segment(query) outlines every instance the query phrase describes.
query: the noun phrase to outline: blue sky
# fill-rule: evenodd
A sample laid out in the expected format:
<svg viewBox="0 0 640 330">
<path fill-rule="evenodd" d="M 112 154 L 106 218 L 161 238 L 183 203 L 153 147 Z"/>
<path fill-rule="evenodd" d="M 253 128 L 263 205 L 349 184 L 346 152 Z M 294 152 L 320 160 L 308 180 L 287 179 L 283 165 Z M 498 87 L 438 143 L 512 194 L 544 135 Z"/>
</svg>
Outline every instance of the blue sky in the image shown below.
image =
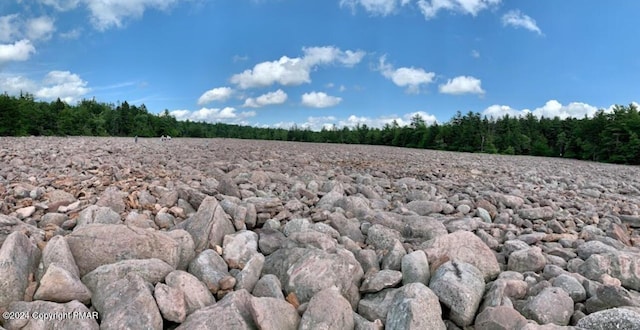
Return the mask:
<svg viewBox="0 0 640 330">
<path fill-rule="evenodd" d="M 72 104 L 86 97 L 113 103 L 124 101 L 138 105 L 145 104 L 152 113 L 168 110 L 179 119 L 283 127 L 295 124 L 316 129 L 334 124 L 339 126 L 361 124 L 379 127 L 395 119 L 405 125 L 416 112 L 428 121 L 448 122 L 456 112 L 472 111 L 494 116 L 532 112 L 538 116 L 582 117 L 615 104 L 628 104 L 638 100 L 640 64 L 637 15 L 640 10 L 639 1 L 617 1 L 615 5 L 589 0 L 184 0 L 19 0 L 0 2 L 0 90 L 14 95 L 23 90 L 49 102 L 59 97 Z"/>
</svg>

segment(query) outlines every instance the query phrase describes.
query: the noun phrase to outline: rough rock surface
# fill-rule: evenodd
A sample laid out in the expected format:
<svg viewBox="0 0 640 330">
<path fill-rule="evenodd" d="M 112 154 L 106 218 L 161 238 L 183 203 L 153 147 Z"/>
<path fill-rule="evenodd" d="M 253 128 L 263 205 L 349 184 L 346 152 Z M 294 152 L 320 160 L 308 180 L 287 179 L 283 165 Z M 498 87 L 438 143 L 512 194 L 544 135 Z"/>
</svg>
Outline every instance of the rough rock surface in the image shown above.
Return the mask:
<svg viewBox="0 0 640 330">
<path fill-rule="evenodd" d="M 0 159 L 0 312 L 75 312 L 92 317 L 51 322 L 0 319 L 0 328 L 108 329 L 113 328 L 244 329 L 267 328 L 290 329 L 327 327 L 365 329 L 559 329 L 566 326 L 578 329 L 640 329 L 640 168 L 553 158 L 454 153 L 390 147 L 217 139 L 160 139 L 100 138 L 2 138 Z"/>
</svg>

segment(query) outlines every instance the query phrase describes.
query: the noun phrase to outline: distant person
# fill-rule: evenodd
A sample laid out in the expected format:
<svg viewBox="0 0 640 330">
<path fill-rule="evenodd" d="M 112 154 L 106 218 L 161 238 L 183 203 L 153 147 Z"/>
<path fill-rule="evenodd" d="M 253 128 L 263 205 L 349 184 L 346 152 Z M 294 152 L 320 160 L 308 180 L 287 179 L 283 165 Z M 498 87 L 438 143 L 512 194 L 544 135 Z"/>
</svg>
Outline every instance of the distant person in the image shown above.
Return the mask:
<svg viewBox="0 0 640 330">
<path fill-rule="evenodd" d="M 161 141 L 165 141 L 165 137 L 163 134 L 161 137 Z"/>
<path fill-rule="evenodd" d="M 165 138 L 169 141 L 171 141 L 171 136 L 167 135 L 167 138 Z"/>
<path fill-rule="evenodd" d="M 134 140 L 137 145 L 138 140 L 138 136 L 136 135 L 134 139 Z"/>
</svg>

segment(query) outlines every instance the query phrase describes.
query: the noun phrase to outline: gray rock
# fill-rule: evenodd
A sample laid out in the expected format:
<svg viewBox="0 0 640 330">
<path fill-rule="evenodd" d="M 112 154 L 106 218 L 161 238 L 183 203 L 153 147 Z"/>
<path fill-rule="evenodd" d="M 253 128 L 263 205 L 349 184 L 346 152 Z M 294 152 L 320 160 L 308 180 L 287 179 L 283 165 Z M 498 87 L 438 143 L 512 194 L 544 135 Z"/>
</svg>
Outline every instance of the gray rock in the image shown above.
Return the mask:
<svg viewBox="0 0 640 330">
<path fill-rule="evenodd" d="M 439 202 L 426 201 L 422 200 L 417 200 L 410 202 L 406 205 L 407 209 L 411 210 L 419 215 L 424 216 L 434 213 L 438 213 L 442 212 L 443 208 L 443 204 Z"/>
<path fill-rule="evenodd" d="M 186 318 L 187 313 L 184 292 L 177 288 L 173 288 L 163 283 L 156 283 L 154 291 L 154 296 L 159 309 L 164 319 L 181 324 Z"/>
<path fill-rule="evenodd" d="M 195 248 L 195 244 L 191 235 L 187 231 L 180 229 L 175 229 L 164 233 L 177 242 L 179 247 L 179 261 L 176 269 L 182 270 L 186 270 L 190 263 L 196 256 Z"/>
<path fill-rule="evenodd" d="M 175 269 L 165 262 L 159 259 L 133 259 L 131 260 L 125 260 L 100 266 L 89 273 L 82 277 L 82 282 L 94 293 L 101 291 L 110 284 L 125 278 L 127 274 L 134 273 L 141 277 L 144 281 L 153 285 L 164 280 L 166 276 Z"/>
<path fill-rule="evenodd" d="M 300 316 L 294 307 L 286 301 L 279 299 L 268 297 L 253 297 L 251 300 L 251 313 L 256 324 L 259 329 L 268 329 L 297 330 L 300 323 Z"/>
<path fill-rule="evenodd" d="M 404 256 L 402 259 L 401 267 L 402 275 L 402 281 L 403 285 L 416 282 L 428 285 L 430 278 L 430 273 L 428 261 L 425 253 L 421 250 L 417 250 Z"/>
<path fill-rule="evenodd" d="M 353 283 L 359 283 L 363 274 L 362 269 L 355 259 L 351 260 L 340 254 L 332 254 L 316 249 L 309 249 L 294 248 L 290 249 L 281 249 L 266 257 L 263 273 L 276 275 L 281 281 L 287 293 L 294 292 L 301 303 L 307 302 L 318 292 L 330 286 L 337 286 L 345 297 L 352 296 L 350 289 L 354 288 L 357 295 L 357 286 Z"/>
<path fill-rule="evenodd" d="M 235 229 L 228 216 L 215 198 L 208 196 L 201 203 L 196 214 L 185 221 L 184 225 L 184 229 L 191 234 L 195 245 L 195 249 L 197 253 L 215 245 L 222 246 L 224 236 L 235 233 Z"/>
<path fill-rule="evenodd" d="M 354 325 L 353 312 L 350 303 L 340 294 L 340 290 L 335 285 L 324 289 L 315 294 L 310 300 L 306 310 L 301 318 L 299 329 L 353 329 Z"/>
<path fill-rule="evenodd" d="M 215 251 L 211 249 L 208 249 L 203 251 L 189 263 L 188 271 L 205 284 L 212 293 L 216 293 L 220 289 L 219 282 L 220 280 L 229 275 L 228 266 L 220 255 Z"/>
<path fill-rule="evenodd" d="M 280 281 L 276 275 L 270 274 L 266 274 L 260 278 L 254 287 L 252 292 L 253 296 L 258 297 L 269 297 L 284 300 L 284 296 L 282 292 L 282 287 Z"/>
<path fill-rule="evenodd" d="M 32 225 L 27 224 L 15 217 L 2 214 L 0 214 L 0 246 L 2 246 L 10 234 L 14 232 L 21 232 L 29 237 L 29 240 L 33 242 L 34 244 L 40 241 L 44 241 L 44 231 Z"/>
<path fill-rule="evenodd" d="M 580 274 L 592 280 L 599 280 L 604 273 L 620 280 L 624 287 L 638 291 L 640 289 L 640 255 L 635 253 L 630 253 L 616 252 L 618 253 L 595 254 L 590 256 L 583 264 L 578 267 Z"/>
<path fill-rule="evenodd" d="M 122 224 L 123 222 L 119 214 L 110 207 L 103 206 L 91 205 L 85 209 L 80 212 L 77 219 L 77 223 L 75 229 L 79 228 L 86 225 L 93 224 Z"/>
<path fill-rule="evenodd" d="M 599 241 L 589 241 L 580 245 L 576 250 L 579 257 L 584 260 L 588 259 L 592 255 L 596 254 L 613 253 L 619 252 L 613 247 Z"/>
<path fill-rule="evenodd" d="M 184 295 L 187 315 L 191 314 L 197 310 L 215 303 L 215 299 L 207 287 L 194 276 L 191 274 L 184 271 L 177 270 L 168 274 L 165 279 L 167 285 L 172 288 L 182 291 Z"/>
<path fill-rule="evenodd" d="M 291 233 L 288 238 L 291 242 L 295 242 L 297 246 L 301 247 L 310 248 L 317 248 L 329 252 L 335 252 L 337 245 L 336 240 L 327 234 L 317 232 L 313 230 L 308 231 Z"/>
<path fill-rule="evenodd" d="M 66 214 L 50 212 L 51 213 L 44 214 L 41 219 L 37 226 L 40 228 L 45 228 L 47 225 L 52 224 L 61 227 L 64 222 L 68 220 L 69 220 L 69 218 Z M 1 245 L 1 240 L 0 243 Z"/>
<path fill-rule="evenodd" d="M 412 283 L 402 287 L 394 297 L 386 317 L 385 329 L 393 330 L 398 329 L 447 329 L 442 319 L 442 312 L 438 298 L 429 288 L 420 283 Z"/>
<path fill-rule="evenodd" d="M 424 241 L 436 238 L 437 237 L 445 235 L 448 233 L 446 228 L 442 222 L 434 218 L 429 217 L 425 216 L 406 216 L 401 219 L 410 230 L 410 235 L 405 235 L 405 237 L 415 240 L 420 241 Z"/>
<path fill-rule="evenodd" d="M 124 212 L 126 207 L 123 199 L 128 195 L 123 192 L 115 186 L 110 186 L 101 194 L 96 205 L 98 206 L 111 208 L 114 211 L 119 214 Z"/>
<path fill-rule="evenodd" d="M 640 314 L 630 310 L 622 308 L 615 308 L 593 313 L 581 319 L 577 322 L 576 327 L 584 329 L 597 330 L 607 330 L 611 329 L 630 330 L 634 330 L 640 328 Z"/>
<path fill-rule="evenodd" d="M 259 239 L 258 243 L 259 249 L 264 255 L 268 255 L 274 252 L 283 246 L 286 240 L 286 236 L 280 231 L 268 228 L 263 228 L 258 231 L 259 235 Z"/>
<path fill-rule="evenodd" d="M 256 253 L 247 263 L 243 269 L 236 276 L 237 281 L 235 287 L 236 290 L 245 289 L 250 292 L 253 290 L 260 277 L 264 264 L 265 258 L 261 253 Z"/>
<path fill-rule="evenodd" d="M 552 208 L 548 206 L 544 206 L 546 207 L 542 207 L 523 209 L 519 209 L 518 214 L 522 219 L 536 220 L 540 219 L 545 220 L 550 220 L 554 218 L 554 212 Z"/>
<path fill-rule="evenodd" d="M 508 269 L 514 271 L 521 272 L 521 273 L 529 271 L 534 272 L 539 272 L 545 267 L 546 263 L 546 259 L 539 247 L 532 247 L 525 250 L 519 250 L 514 252 L 510 254 L 508 264 Z"/>
<path fill-rule="evenodd" d="M 468 263 L 474 266 L 483 273 L 485 282 L 495 279 L 500 272 L 500 267 L 495 255 L 489 247 L 479 238 L 471 232 L 463 231 L 458 231 L 447 235 L 441 236 L 427 242 L 421 246 L 425 251 L 429 260 L 429 264 L 433 266 L 435 261 L 439 259 L 446 258 L 449 260 L 455 260 Z"/>
<path fill-rule="evenodd" d="M 486 309 L 476 317 L 474 326 L 476 330 L 502 330 L 521 329 L 526 325 L 527 319 L 514 309 L 506 306 L 500 306 L 496 307 L 490 307 Z"/>
<path fill-rule="evenodd" d="M 167 229 L 171 228 L 176 224 L 176 220 L 174 216 L 168 213 L 160 213 L 155 216 L 155 217 L 154 221 L 157 227 L 161 229 Z"/>
<path fill-rule="evenodd" d="M 257 252 L 258 246 L 258 235 L 251 231 L 244 230 L 233 234 L 225 236 L 223 240 L 223 257 L 230 268 L 243 269 L 249 260 L 259 252 Z"/>
<path fill-rule="evenodd" d="M 200 329 L 204 330 L 215 329 L 231 329 L 248 330 L 257 328 L 251 312 L 251 303 L 252 297 L 245 289 L 228 293 L 223 299 L 212 305 L 202 308 L 188 316 L 187 319 L 175 330 Z"/>
<path fill-rule="evenodd" d="M 399 271 L 389 270 L 382 270 L 377 272 L 373 272 L 365 274 L 364 280 L 360 288 L 360 291 L 366 293 L 378 292 L 386 288 L 394 287 L 401 282 L 403 274 Z"/>
<path fill-rule="evenodd" d="M 61 303 L 66 303 L 75 300 L 79 301 L 85 304 L 89 304 L 91 297 L 91 293 L 87 287 L 80 281 L 77 274 L 73 274 L 63 267 L 54 262 L 48 265 L 47 269 L 44 275 L 41 279 L 37 290 L 33 298 L 37 300 L 43 300 Z"/>
<path fill-rule="evenodd" d="M 524 199 L 520 197 L 511 195 L 507 195 L 499 194 L 496 197 L 499 202 L 503 204 L 507 207 L 515 210 L 520 208 L 524 203 Z"/>
<path fill-rule="evenodd" d="M 96 330 L 100 329 L 98 322 L 98 313 L 94 311 L 90 311 L 86 306 L 77 301 L 73 301 L 63 304 L 45 301 L 35 301 L 31 302 L 15 301 L 8 306 L 7 312 L 22 315 L 28 315 L 28 318 L 20 317 L 8 320 L 4 320 L 4 326 L 8 329 L 49 329 L 72 330 L 79 329 Z M 72 317 L 57 319 L 56 320 L 46 319 L 47 316 L 56 315 L 66 315 L 63 313 L 71 313 Z"/>
<path fill-rule="evenodd" d="M 464 327 L 472 324 L 481 301 L 483 297 L 485 285 L 483 274 L 477 268 L 470 264 L 454 260 L 447 262 L 438 268 L 431 278 L 429 287 L 442 303 L 450 309 L 449 319 L 454 322 L 459 326 Z"/>
<path fill-rule="evenodd" d="M 354 218 L 348 219 L 340 213 L 333 212 L 329 216 L 330 225 L 339 232 L 341 236 L 346 236 L 357 242 L 365 242 L 365 237 L 360 228 L 360 222 Z"/>
<path fill-rule="evenodd" d="M 392 246 L 388 249 L 383 251 L 383 256 L 381 264 L 381 268 L 385 269 L 394 270 L 400 270 L 401 268 L 402 258 L 406 255 L 406 251 L 404 247 L 397 239 Z"/>
<path fill-rule="evenodd" d="M 369 321 L 382 320 L 386 320 L 387 313 L 391 307 L 391 305 L 395 296 L 399 291 L 399 289 L 385 289 L 377 293 L 369 294 L 364 295 L 358 303 L 357 312 Z"/>
<path fill-rule="evenodd" d="M 373 322 L 370 321 L 365 318 L 354 312 L 353 314 L 354 322 L 354 330 L 383 330 L 384 328 L 383 324 L 381 320 L 376 320 Z"/>
<path fill-rule="evenodd" d="M 529 299 L 524 308 L 523 314 L 529 318 L 541 324 L 552 323 L 556 325 L 564 326 L 568 325 L 574 310 L 573 302 L 567 293 L 563 289 L 553 287 L 549 288 L 546 288 L 537 295 Z"/>
<path fill-rule="evenodd" d="M 42 269 L 46 271 L 46 270 L 50 264 L 55 263 L 60 267 L 66 270 L 77 277 L 79 277 L 79 271 L 66 240 L 63 236 L 53 236 L 47 243 L 42 253 Z M 40 274 L 39 278 L 45 274 Z"/>
<path fill-rule="evenodd" d="M 21 232 L 12 232 L 7 238 L 0 248 L 0 288 L 0 310 L 7 307 L 11 302 L 24 300 L 26 290 L 29 285 L 29 280 L 30 274 L 35 275 L 41 257 L 41 253 L 37 246 L 30 241 L 28 237 Z"/>
<path fill-rule="evenodd" d="M 163 329 L 163 320 L 155 300 L 152 294 L 152 290 L 148 284 L 142 277 L 135 273 L 129 273 L 122 279 L 110 284 L 101 290 L 103 295 L 97 296 L 95 293 L 92 299 L 93 305 L 100 314 L 101 323 L 99 329 L 122 329 L 126 328 L 147 329 Z"/>
<path fill-rule="evenodd" d="M 554 287 L 558 287 L 566 291 L 574 302 L 582 302 L 586 300 L 586 292 L 583 285 L 574 277 L 566 274 L 561 274 L 556 277 L 552 280 L 552 284 Z"/>
<path fill-rule="evenodd" d="M 527 295 L 528 284 L 520 279 L 515 279 L 499 278 L 489 284 L 481 307 L 479 311 L 484 311 L 486 308 L 502 306 L 513 307 L 512 301 L 522 299 Z"/>
<path fill-rule="evenodd" d="M 476 211 L 477 212 L 477 216 L 481 218 L 484 222 L 488 223 L 492 223 L 492 221 L 490 213 L 488 211 L 481 207 L 478 207 Z"/>
<path fill-rule="evenodd" d="M 156 258 L 164 261 L 175 269 L 180 261 L 180 248 L 177 242 L 162 232 L 146 230 L 134 227 L 128 227 L 124 225 L 111 225 L 95 224 L 81 227 L 68 235 L 66 239 L 80 272 L 81 277 L 100 266 L 128 259 L 145 259 Z"/>
</svg>

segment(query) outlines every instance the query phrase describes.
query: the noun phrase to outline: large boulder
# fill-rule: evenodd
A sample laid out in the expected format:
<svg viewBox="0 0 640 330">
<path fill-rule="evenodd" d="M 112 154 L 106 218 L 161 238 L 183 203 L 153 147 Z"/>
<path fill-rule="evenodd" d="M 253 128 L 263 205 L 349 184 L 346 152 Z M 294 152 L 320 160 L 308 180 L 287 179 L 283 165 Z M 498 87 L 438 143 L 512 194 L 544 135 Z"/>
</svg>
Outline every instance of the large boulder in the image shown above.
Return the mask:
<svg viewBox="0 0 640 330">
<path fill-rule="evenodd" d="M 82 276 L 103 265 L 114 263 L 118 261 L 130 259 L 145 259 L 156 258 L 164 261 L 175 269 L 180 261 L 180 246 L 177 242 L 162 232 L 121 225 L 111 225 L 95 224 L 81 227 L 69 234 L 66 238 L 77 265 Z"/>
<path fill-rule="evenodd" d="M 385 329 L 392 330 L 399 329 L 427 329 L 442 330 L 447 329 L 442 319 L 442 310 L 437 296 L 427 287 L 421 283 L 411 283 L 400 288 L 394 297 L 389 310 L 386 316 L 386 324 Z"/>
<path fill-rule="evenodd" d="M 631 330 L 640 329 L 640 313 L 624 308 L 614 308 L 593 313 L 588 315 L 577 322 L 576 327 L 583 329 L 598 330 L 618 329 L 619 330 Z"/>
<path fill-rule="evenodd" d="M 453 260 L 445 263 L 437 269 L 430 281 L 429 287 L 436 295 L 443 304 L 449 308 L 450 312 L 449 319 L 454 322 L 459 326 L 464 327 L 472 324 L 483 296 L 485 285 L 483 275 L 477 268 L 470 264 Z"/>
<path fill-rule="evenodd" d="M 232 291 L 215 304 L 202 308 L 191 314 L 185 320 L 176 330 L 200 329 L 202 330 L 225 329 L 250 330 L 256 328 L 251 309 L 252 309 L 251 303 L 252 299 L 251 295 L 246 290 Z"/>
<path fill-rule="evenodd" d="M 555 287 L 549 287 L 544 289 L 537 295 L 529 299 L 524 307 L 523 314 L 529 318 L 534 320 L 540 324 L 552 323 L 556 325 L 564 326 L 568 325 L 571 317 L 574 312 L 574 303 L 566 291 Z"/>
<path fill-rule="evenodd" d="M 353 296 L 353 288 L 357 294 L 357 286 L 363 275 L 362 268 L 355 258 L 351 259 L 342 254 L 335 254 L 316 249 L 291 248 L 293 249 L 281 249 L 266 257 L 263 274 L 273 274 L 279 277 L 287 294 L 294 292 L 301 303 L 307 302 L 317 293 L 331 286 L 336 286 L 344 296 L 348 298 L 353 304 L 358 298 Z"/>
<path fill-rule="evenodd" d="M 224 211 L 222 207 L 214 197 L 206 196 L 201 203 L 196 213 L 184 222 L 184 229 L 192 235 L 195 245 L 195 250 L 198 253 L 212 246 L 222 246 L 224 236 L 235 233 L 235 229 L 227 214 Z"/>
<path fill-rule="evenodd" d="M 313 296 L 309 302 L 306 310 L 302 317 L 299 328 L 300 330 L 323 329 L 350 329 L 354 328 L 353 312 L 350 304 L 340 293 L 339 289 L 335 286 L 331 286 L 320 291 Z"/>
<path fill-rule="evenodd" d="M 30 275 L 34 278 L 41 256 L 41 252 L 35 244 L 31 242 L 27 236 L 20 232 L 13 232 L 7 238 L 0 248 L 0 310 L 6 308 L 11 302 L 24 300 L 26 290 L 30 283 Z"/>
<path fill-rule="evenodd" d="M 440 236 L 421 245 L 427 255 L 430 266 L 438 260 L 446 259 L 469 263 L 482 272 L 485 282 L 495 279 L 500 272 L 500 267 L 495 255 L 489 247 L 479 238 L 471 232 L 465 231 L 457 231 L 446 235 Z"/>
<path fill-rule="evenodd" d="M 628 252 L 614 252 L 616 253 L 595 254 L 591 255 L 583 264 L 578 267 L 580 274 L 592 280 L 599 280 L 605 274 L 609 275 L 620 280 L 621 284 L 625 287 L 636 291 L 640 290 L 640 254 Z"/>
</svg>

